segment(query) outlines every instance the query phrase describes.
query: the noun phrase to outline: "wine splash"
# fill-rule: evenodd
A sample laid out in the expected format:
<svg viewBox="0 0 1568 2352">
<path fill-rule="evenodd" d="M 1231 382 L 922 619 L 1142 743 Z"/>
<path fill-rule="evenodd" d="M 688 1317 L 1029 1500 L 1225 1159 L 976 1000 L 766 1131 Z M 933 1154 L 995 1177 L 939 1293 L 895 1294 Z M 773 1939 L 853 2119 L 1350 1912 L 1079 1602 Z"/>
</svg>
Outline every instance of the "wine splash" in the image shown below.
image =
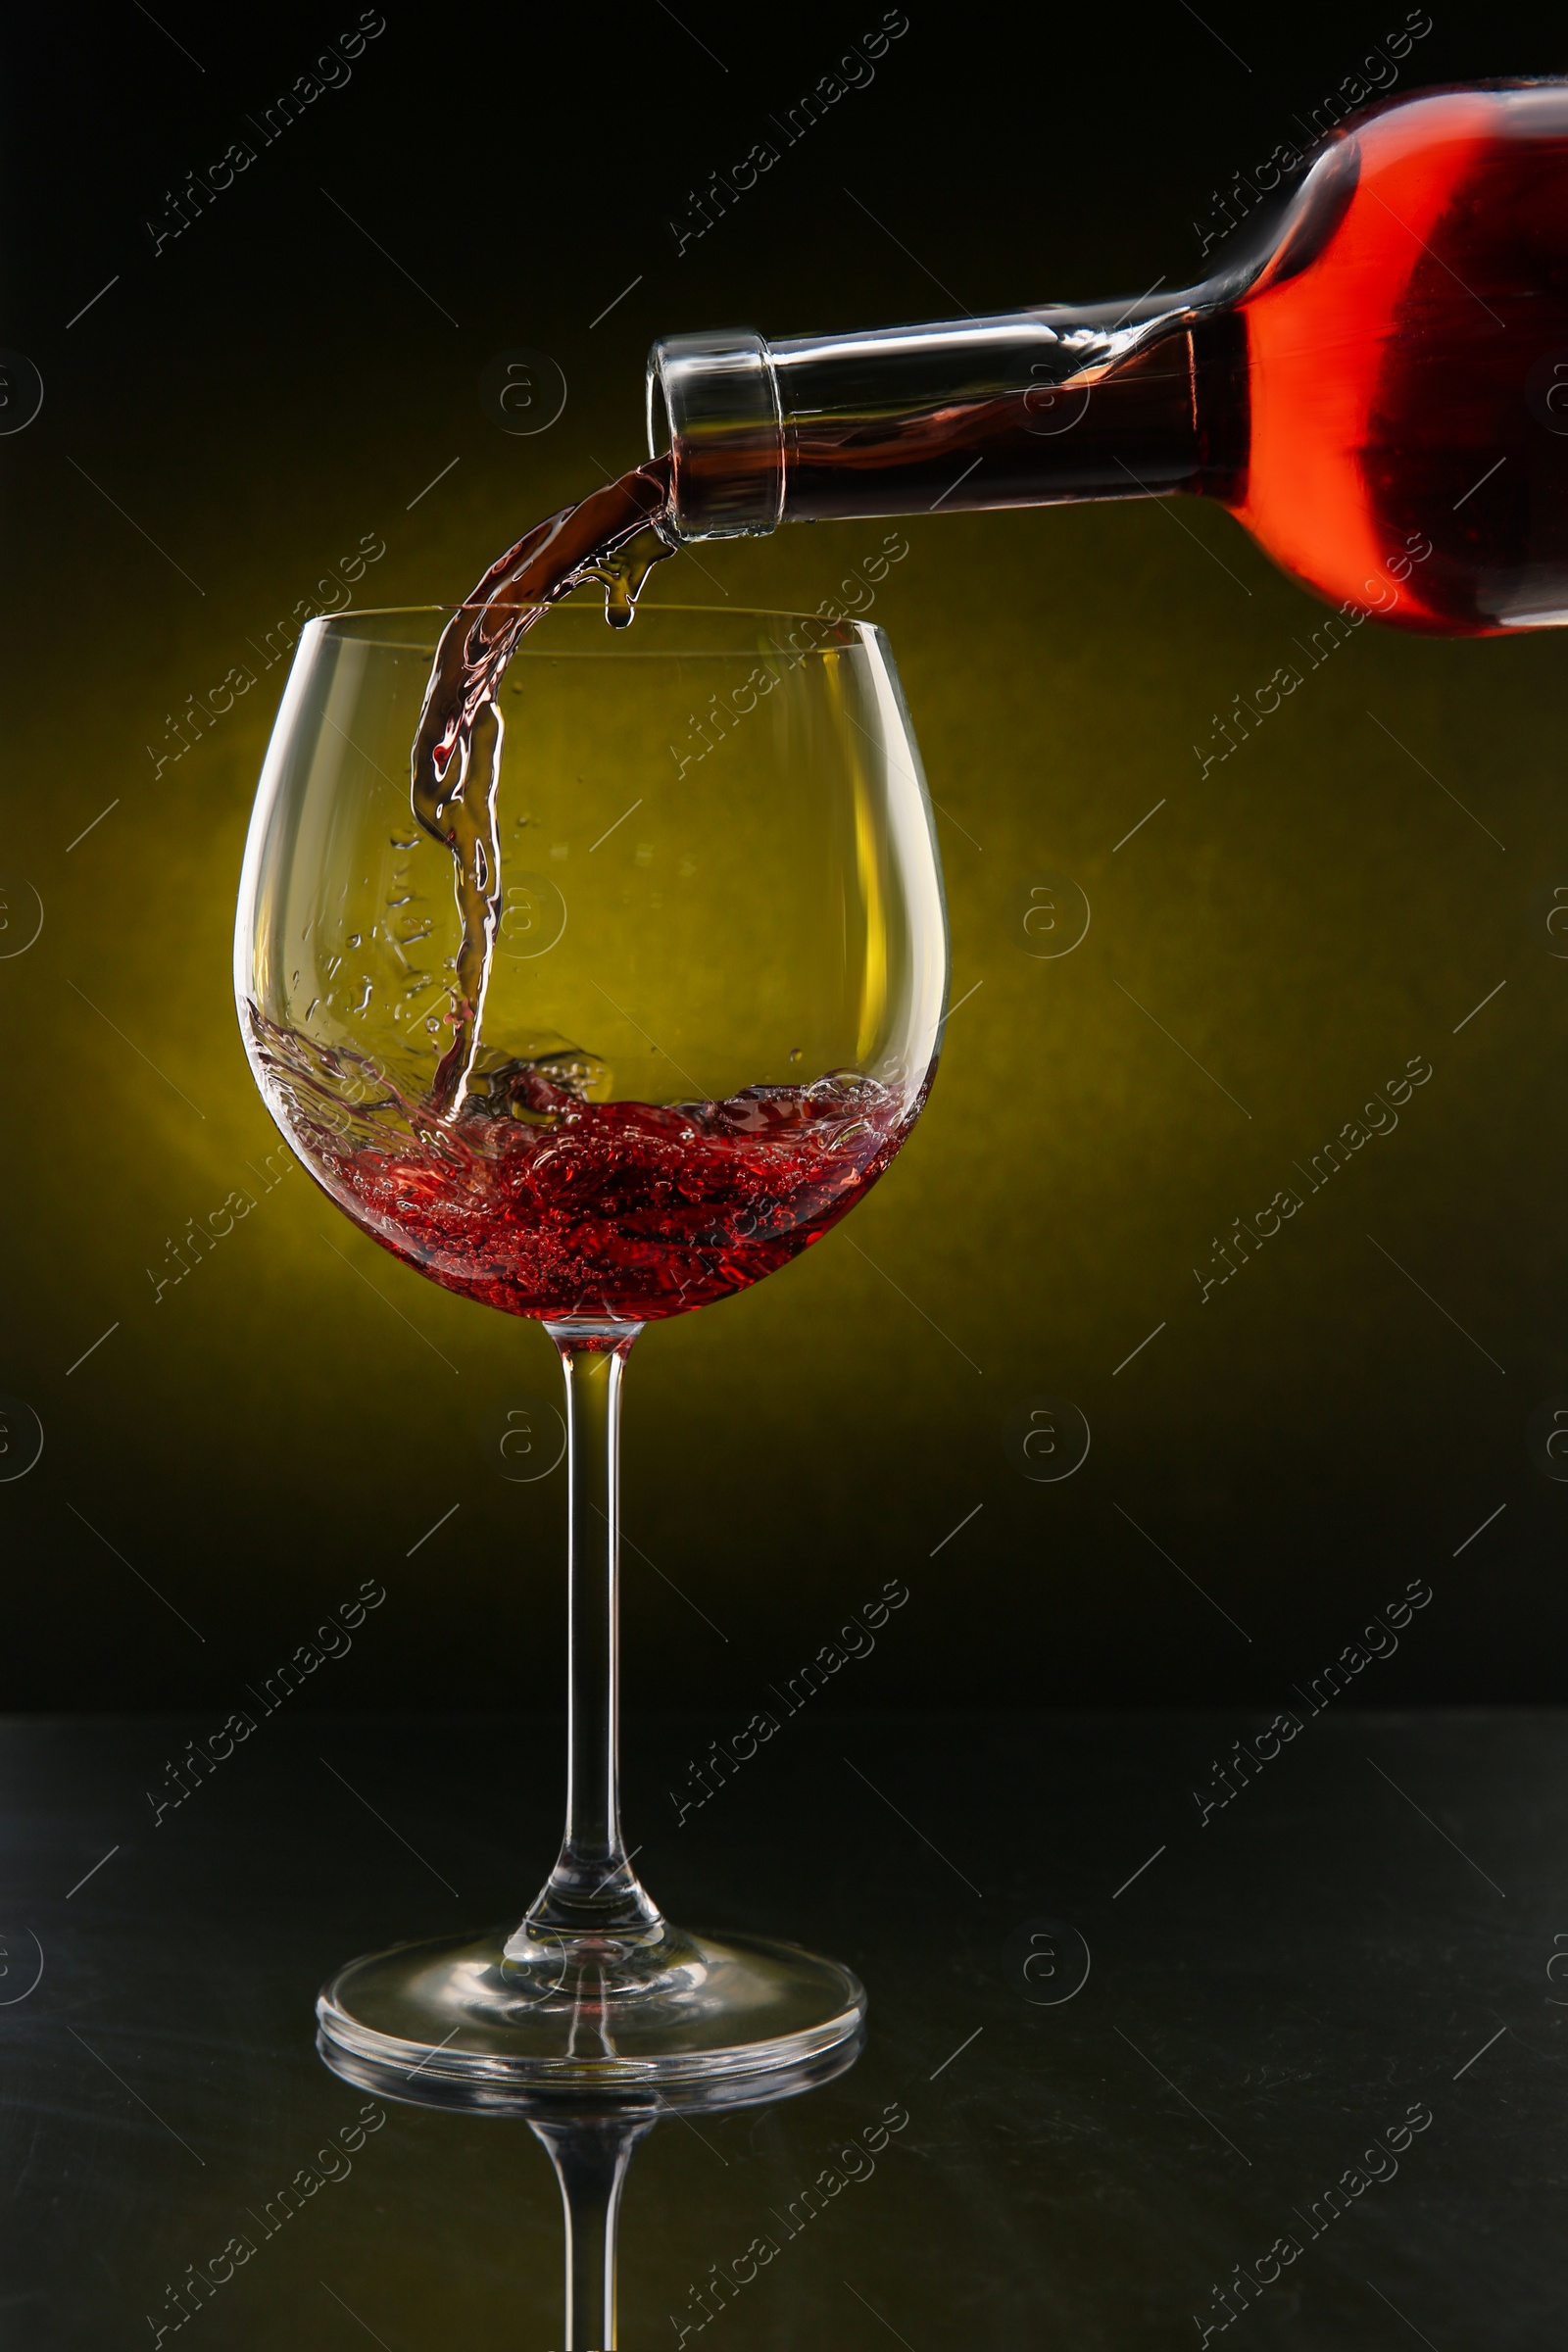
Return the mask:
<svg viewBox="0 0 1568 2352">
<path fill-rule="evenodd" d="M 330 1197 L 394 1254 L 450 1290 L 520 1316 L 661 1320 L 730 1296 L 789 1262 L 852 1207 L 887 1168 L 923 1105 L 930 1079 L 912 1102 L 858 1071 L 836 1071 L 808 1086 L 753 1086 L 726 1100 L 653 1103 L 588 1099 L 604 1065 L 564 1044 L 498 1066 L 469 1088 L 456 1117 L 439 1117 L 428 1100 L 410 1098 L 366 1058 L 255 1017 L 259 1048 L 273 1084 L 287 1097 L 291 1138 Z"/>
</svg>

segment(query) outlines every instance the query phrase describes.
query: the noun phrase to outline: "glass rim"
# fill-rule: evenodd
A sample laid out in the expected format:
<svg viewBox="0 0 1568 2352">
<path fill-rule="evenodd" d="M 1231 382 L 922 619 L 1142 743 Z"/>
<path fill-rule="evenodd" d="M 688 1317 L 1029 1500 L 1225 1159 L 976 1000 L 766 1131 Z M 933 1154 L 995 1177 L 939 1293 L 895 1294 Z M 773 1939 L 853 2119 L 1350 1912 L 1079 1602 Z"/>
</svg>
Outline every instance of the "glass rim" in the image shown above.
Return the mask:
<svg viewBox="0 0 1568 2352">
<path fill-rule="evenodd" d="M 555 600 L 431 602 L 401 606 L 370 608 L 349 607 L 311 615 L 304 627 L 328 627 L 338 623 L 368 620 L 406 621 L 441 615 L 449 620 L 462 612 L 548 613 L 559 612 L 592 613 L 604 625 L 603 612 L 590 601 L 575 604 L 567 597 Z M 880 624 L 853 613 L 831 614 L 789 608 L 689 603 L 649 603 L 637 606 L 637 618 L 662 614 L 731 620 L 755 619 L 812 625 L 825 630 L 851 629 L 881 634 Z M 625 641 L 628 631 L 624 628 L 611 632 L 615 641 Z"/>
</svg>

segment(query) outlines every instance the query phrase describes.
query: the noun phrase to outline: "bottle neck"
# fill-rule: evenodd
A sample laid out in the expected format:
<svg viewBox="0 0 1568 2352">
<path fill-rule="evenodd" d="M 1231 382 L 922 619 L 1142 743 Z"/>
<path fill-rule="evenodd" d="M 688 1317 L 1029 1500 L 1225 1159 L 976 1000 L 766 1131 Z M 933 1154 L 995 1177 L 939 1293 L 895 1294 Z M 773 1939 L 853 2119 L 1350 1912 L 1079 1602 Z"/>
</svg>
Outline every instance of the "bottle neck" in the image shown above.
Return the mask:
<svg viewBox="0 0 1568 2352">
<path fill-rule="evenodd" d="M 1232 499 L 1245 478 L 1248 435 L 1246 323 L 1235 311 L 1188 294 L 1121 309 L 1106 305 L 768 344 L 754 334 L 675 336 L 655 346 L 649 372 L 650 444 L 671 450 L 675 528 L 682 539 L 768 532 L 780 521 L 894 516 L 1188 491 Z"/>
</svg>

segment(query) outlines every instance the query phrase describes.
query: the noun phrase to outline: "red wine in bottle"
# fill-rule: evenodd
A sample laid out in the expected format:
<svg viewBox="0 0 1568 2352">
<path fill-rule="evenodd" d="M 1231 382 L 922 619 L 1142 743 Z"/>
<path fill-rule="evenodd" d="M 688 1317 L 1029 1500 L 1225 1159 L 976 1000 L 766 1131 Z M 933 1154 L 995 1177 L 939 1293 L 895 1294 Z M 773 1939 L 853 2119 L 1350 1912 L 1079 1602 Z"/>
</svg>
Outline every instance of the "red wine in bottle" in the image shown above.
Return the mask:
<svg viewBox="0 0 1568 2352">
<path fill-rule="evenodd" d="M 1471 635 L 1568 622 L 1568 81 L 1444 90 L 1364 110 L 1331 136 L 1278 220 L 1202 286 L 1172 296 L 770 344 L 754 335 L 679 336 L 656 345 L 651 364 L 651 438 L 670 442 L 672 527 L 681 538 L 771 529 L 778 520 L 910 514 L 1184 492 L 1223 503 L 1286 570 L 1324 598 L 1415 630 Z"/>
<path fill-rule="evenodd" d="M 1568 622 L 1568 90 L 1562 86 L 1444 94 L 1387 109 L 1340 143 L 1359 164 L 1341 218 L 1311 264 L 1257 282 L 1238 309 L 1246 339 L 1249 441 L 1246 467 L 1226 501 L 1279 564 L 1324 595 L 1429 631 L 1471 634 Z"/>
</svg>

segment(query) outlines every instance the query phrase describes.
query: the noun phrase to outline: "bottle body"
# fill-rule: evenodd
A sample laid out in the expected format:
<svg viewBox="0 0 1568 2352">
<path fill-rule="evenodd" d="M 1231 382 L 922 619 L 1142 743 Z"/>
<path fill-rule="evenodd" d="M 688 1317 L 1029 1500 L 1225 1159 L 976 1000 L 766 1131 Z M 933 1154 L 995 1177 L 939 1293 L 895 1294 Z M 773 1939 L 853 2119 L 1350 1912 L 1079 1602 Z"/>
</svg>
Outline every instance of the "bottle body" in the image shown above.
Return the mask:
<svg viewBox="0 0 1568 2352">
<path fill-rule="evenodd" d="M 1117 496 L 1195 494 L 1222 502 L 1287 571 L 1327 599 L 1412 628 L 1468 635 L 1568 622 L 1568 81 L 1441 91 L 1363 112 L 1331 136 L 1274 228 L 1206 283 L 1172 297 L 776 344 L 753 336 L 670 338 L 651 361 L 651 438 L 667 417 L 677 530 L 690 537 L 767 529 L 780 520 L 948 512 Z"/>
</svg>

